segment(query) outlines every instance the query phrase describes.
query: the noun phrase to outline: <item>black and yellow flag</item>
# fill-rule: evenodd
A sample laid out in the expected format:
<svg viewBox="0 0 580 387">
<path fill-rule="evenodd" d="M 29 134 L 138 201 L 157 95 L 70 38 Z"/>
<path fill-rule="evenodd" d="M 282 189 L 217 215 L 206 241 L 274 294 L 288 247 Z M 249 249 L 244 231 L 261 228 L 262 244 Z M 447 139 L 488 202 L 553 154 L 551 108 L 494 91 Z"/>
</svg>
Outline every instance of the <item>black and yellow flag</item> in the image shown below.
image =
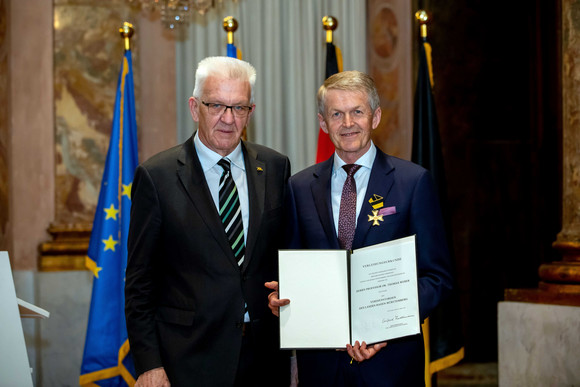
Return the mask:
<svg viewBox="0 0 580 387">
<path fill-rule="evenodd" d="M 419 66 L 414 105 L 414 119 L 412 157 L 412 161 L 426 168 L 432 173 L 439 196 L 448 238 L 449 249 L 453 259 L 453 246 L 451 237 L 450 220 L 447 205 L 447 193 L 441 143 L 435 106 L 432 89 L 433 81 L 433 75 L 431 63 L 431 48 L 424 32 L 419 45 Z M 464 358 L 463 338 L 461 330 L 461 320 L 458 294 L 456 290 L 451 297 L 438 306 L 432 313 L 425 328 L 426 348 L 426 385 L 430 385 L 432 375 L 439 371 L 452 366 Z"/>
</svg>

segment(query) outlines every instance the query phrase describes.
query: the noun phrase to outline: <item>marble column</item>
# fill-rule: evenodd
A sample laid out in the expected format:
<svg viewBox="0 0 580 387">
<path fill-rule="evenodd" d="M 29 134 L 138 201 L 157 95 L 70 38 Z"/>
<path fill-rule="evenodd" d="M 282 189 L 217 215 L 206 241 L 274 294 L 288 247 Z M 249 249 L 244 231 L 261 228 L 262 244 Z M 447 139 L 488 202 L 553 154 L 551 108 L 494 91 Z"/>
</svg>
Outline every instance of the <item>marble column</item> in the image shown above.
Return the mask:
<svg viewBox="0 0 580 387">
<path fill-rule="evenodd" d="M 562 81 L 563 123 L 562 176 L 563 180 L 562 205 L 562 229 L 553 245 L 562 254 L 563 260 L 540 266 L 541 288 L 558 292 L 573 293 L 580 297 L 580 1 L 572 0 L 562 0 Z"/>
<path fill-rule="evenodd" d="M 498 303 L 498 344 L 499 386 L 524 385 L 579 385 L 578 358 L 580 303 L 580 0 L 562 0 L 562 121 L 563 125 L 562 168 L 562 228 L 552 246 L 562 254 L 561 260 L 543 264 L 539 267 L 540 283 L 537 289 L 505 289 L 505 302 Z"/>
<path fill-rule="evenodd" d="M 580 380 L 577 351 L 579 341 L 580 293 L 580 83 L 580 0 L 562 0 L 562 120 L 563 124 L 562 171 L 562 228 L 552 246 L 562 254 L 561 260 L 543 264 L 539 267 L 540 282 L 537 289 L 505 289 L 505 301 L 498 304 L 498 364 L 500 386 L 521 385 L 578 385 Z"/>
<path fill-rule="evenodd" d="M 580 0 L 562 0 L 562 162 L 562 229 L 552 246 L 562 254 L 562 260 L 541 265 L 539 269 L 540 281 L 538 289 L 506 289 L 505 294 L 506 301 L 518 301 L 580 306 Z"/>
<path fill-rule="evenodd" d="M 8 39 L 8 26 L 6 22 L 8 15 L 7 3 L 3 0 L 0 0 L 0 250 L 8 250 L 8 223 L 9 217 L 8 213 L 9 205 L 8 173 L 9 157 L 7 152 L 9 143 L 9 110 L 8 106 L 10 85 L 9 79 L 9 67 L 8 54 L 9 50 Z"/>
<path fill-rule="evenodd" d="M 562 0 L 562 108 L 562 228 L 553 246 L 562 256 L 561 260 L 543 264 L 539 268 L 540 283 L 537 289 L 505 289 L 505 301 L 517 301 L 580 306 L 580 0 Z"/>
<path fill-rule="evenodd" d="M 3 35 L 1 46 L 4 67 L 1 71 L 7 79 L 2 88 L 3 113 L 0 138 L 0 168 L 1 172 L 0 217 L 0 250 L 8 250 L 14 271 L 36 269 L 38 251 L 38 243 L 47 237 L 46 231 L 47 219 L 51 219 L 54 213 L 53 187 L 54 161 L 52 149 L 54 144 L 52 94 L 53 87 L 52 68 L 52 1 L 34 0 L 25 2 L 12 0 L 2 2 L 1 28 Z"/>
</svg>

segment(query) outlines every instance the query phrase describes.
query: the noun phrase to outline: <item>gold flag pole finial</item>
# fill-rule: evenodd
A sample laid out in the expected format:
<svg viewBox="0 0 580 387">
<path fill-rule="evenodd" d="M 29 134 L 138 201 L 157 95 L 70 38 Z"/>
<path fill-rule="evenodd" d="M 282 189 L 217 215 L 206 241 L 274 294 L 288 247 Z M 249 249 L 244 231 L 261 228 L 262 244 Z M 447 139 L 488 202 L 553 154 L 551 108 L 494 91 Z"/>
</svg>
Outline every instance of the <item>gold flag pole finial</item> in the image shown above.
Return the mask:
<svg viewBox="0 0 580 387">
<path fill-rule="evenodd" d="M 333 32 L 338 26 L 338 21 L 335 17 L 331 16 L 324 16 L 322 19 L 323 29 L 326 30 L 326 42 L 328 43 L 332 43 L 333 41 Z"/>
<path fill-rule="evenodd" d="M 127 22 L 124 22 L 123 27 L 119 29 L 120 34 L 123 39 L 124 37 L 125 46 L 125 50 L 130 50 L 130 39 L 133 35 L 134 33 L 134 29 L 132 24 Z"/>
<path fill-rule="evenodd" d="M 426 39 L 427 37 L 427 24 L 430 20 L 431 19 L 427 11 L 423 10 L 420 10 L 415 13 L 415 16 L 418 21 L 420 25 L 420 35 L 422 39 Z"/>
<path fill-rule="evenodd" d="M 422 40 L 423 44 L 425 48 L 425 52 L 429 74 L 430 82 L 432 88 L 434 84 L 433 77 L 433 72 L 431 56 L 431 47 L 427 40 L 427 25 L 431 20 L 429 13 L 424 10 L 420 10 L 415 13 L 415 16 L 418 21 L 420 25 L 420 36 Z"/>
<path fill-rule="evenodd" d="M 229 16 L 223 19 L 223 27 L 224 29 L 227 33 L 227 40 L 228 44 L 234 44 L 234 39 L 233 34 L 238 28 L 238 23 L 236 19 L 232 16 Z"/>
</svg>

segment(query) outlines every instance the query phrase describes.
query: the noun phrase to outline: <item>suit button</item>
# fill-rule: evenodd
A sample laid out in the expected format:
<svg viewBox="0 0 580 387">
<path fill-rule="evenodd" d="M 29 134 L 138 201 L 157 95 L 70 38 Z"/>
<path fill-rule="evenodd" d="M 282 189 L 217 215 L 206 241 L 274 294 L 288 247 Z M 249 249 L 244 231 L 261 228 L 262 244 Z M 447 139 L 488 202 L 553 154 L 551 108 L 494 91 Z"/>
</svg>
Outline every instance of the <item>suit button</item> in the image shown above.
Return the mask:
<svg viewBox="0 0 580 387">
<path fill-rule="evenodd" d="M 236 324 L 237 329 L 238 328 L 242 328 L 243 327 L 243 323 L 239 322 L 237 323 Z"/>
<path fill-rule="evenodd" d="M 244 275 L 243 274 L 242 279 L 243 282 L 247 281 L 247 277 L 248 276 Z"/>
</svg>

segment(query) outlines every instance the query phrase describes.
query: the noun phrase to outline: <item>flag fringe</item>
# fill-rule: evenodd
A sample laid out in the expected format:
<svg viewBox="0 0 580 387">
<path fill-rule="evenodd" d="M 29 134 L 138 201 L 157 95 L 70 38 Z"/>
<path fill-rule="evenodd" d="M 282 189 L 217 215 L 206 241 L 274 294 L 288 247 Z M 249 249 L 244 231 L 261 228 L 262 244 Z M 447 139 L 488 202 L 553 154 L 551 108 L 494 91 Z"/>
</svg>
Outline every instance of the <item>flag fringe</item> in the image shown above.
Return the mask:
<svg viewBox="0 0 580 387">
<path fill-rule="evenodd" d="M 432 88 L 434 87 L 433 70 L 432 63 L 432 59 L 431 52 L 432 54 L 432 49 L 431 45 L 427 42 L 425 42 L 424 45 L 425 50 L 426 54 L 427 62 L 429 73 L 430 84 Z"/>
<path fill-rule="evenodd" d="M 464 347 L 462 347 L 456 352 L 436 360 L 430 363 L 430 373 L 433 374 L 442 370 L 450 367 L 456 364 L 464 358 Z"/>
<path fill-rule="evenodd" d="M 101 268 L 98 267 L 96 261 L 95 261 L 88 256 L 85 256 L 85 267 L 90 271 L 91 271 L 96 278 L 99 278 L 98 274 L 101 269 Z"/>
<path fill-rule="evenodd" d="M 424 372 L 425 382 L 425 387 L 431 387 L 431 378 L 432 374 L 430 371 L 430 346 L 429 344 L 430 340 L 429 321 L 428 317 L 421 325 L 423 333 L 424 346 L 425 356 L 425 368 Z"/>
<path fill-rule="evenodd" d="M 118 376 L 121 376 L 130 387 L 133 387 L 135 383 L 135 379 L 127 369 L 122 362 L 128 354 L 130 350 L 129 342 L 127 339 L 120 348 L 119 351 L 118 362 L 117 366 L 112 367 L 80 375 L 79 380 L 79 384 L 83 387 L 99 387 L 94 382 L 107 379 Z"/>
<path fill-rule="evenodd" d="M 337 64 L 338 72 L 342 72 L 343 70 L 343 58 L 342 53 L 339 47 L 337 46 L 335 46 L 335 51 L 337 60 Z"/>
</svg>

